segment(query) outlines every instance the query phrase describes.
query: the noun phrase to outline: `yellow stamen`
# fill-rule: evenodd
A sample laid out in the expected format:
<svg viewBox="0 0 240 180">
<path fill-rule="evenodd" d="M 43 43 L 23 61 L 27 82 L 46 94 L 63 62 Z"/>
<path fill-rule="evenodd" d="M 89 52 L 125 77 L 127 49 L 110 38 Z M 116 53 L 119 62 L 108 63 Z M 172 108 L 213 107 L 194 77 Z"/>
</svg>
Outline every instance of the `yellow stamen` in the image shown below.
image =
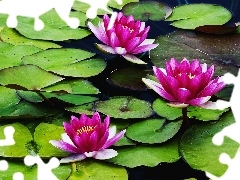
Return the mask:
<svg viewBox="0 0 240 180">
<path fill-rule="evenodd" d="M 129 26 L 124 26 L 122 25 L 123 30 L 124 29 L 128 29 L 130 32 L 131 34 L 134 30 L 128 27 Z"/>
<path fill-rule="evenodd" d="M 77 130 L 77 135 L 82 134 L 84 132 L 88 133 L 94 130 L 95 127 L 91 126 L 85 126 L 81 127 L 81 128 Z"/>
<path fill-rule="evenodd" d="M 188 75 L 190 79 L 192 79 L 196 76 L 194 75 L 192 75 L 191 73 Z"/>
</svg>

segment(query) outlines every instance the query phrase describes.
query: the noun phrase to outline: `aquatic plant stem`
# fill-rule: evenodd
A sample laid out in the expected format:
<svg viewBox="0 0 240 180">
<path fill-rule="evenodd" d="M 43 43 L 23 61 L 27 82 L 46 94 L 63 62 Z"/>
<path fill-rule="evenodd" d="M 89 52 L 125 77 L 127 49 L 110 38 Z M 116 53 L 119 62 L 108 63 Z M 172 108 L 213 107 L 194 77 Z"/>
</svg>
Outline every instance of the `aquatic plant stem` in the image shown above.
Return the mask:
<svg viewBox="0 0 240 180">
<path fill-rule="evenodd" d="M 187 123 L 188 126 L 190 126 L 189 121 L 187 114 L 187 107 L 183 107 L 185 108 L 182 108 L 182 117 L 183 121 Z"/>
<path fill-rule="evenodd" d="M 53 103 L 47 98 L 38 90 L 35 90 L 36 93 L 46 102 L 52 106 L 55 106 L 54 103 Z"/>
</svg>

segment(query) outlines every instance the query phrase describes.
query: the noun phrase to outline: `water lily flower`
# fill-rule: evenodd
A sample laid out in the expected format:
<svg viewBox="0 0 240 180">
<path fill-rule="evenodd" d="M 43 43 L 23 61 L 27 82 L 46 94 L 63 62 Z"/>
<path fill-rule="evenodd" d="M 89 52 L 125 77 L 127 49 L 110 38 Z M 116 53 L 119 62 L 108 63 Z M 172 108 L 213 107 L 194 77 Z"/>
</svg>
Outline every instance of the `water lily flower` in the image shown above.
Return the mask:
<svg viewBox="0 0 240 180">
<path fill-rule="evenodd" d="M 173 107 L 177 107 L 182 108 L 189 106 L 187 105 L 198 106 L 210 109 L 215 109 L 217 107 L 214 103 L 209 101 L 212 95 L 213 95 L 222 89 L 226 85 L 219 76 L 218 78 L 212 79 L 214 72 L 214 65 L 208 68 L 206 63 L 202 64 L 196 59 L 191 62 L 184 58 L 180 63 L 173 58 L 168 62 L 166 62 L 166 69 L 155 67 L 154 65 L 153 70 L 155 75 L 159 83 L 155 81 L 149 79 L 143 78 L 143 82 L 152 89 L 156 92 L 162 97 L 171 102 L 168 104 Z"/>
<path fill-rule="evenodd" d="M 98 27 L 94 26 L 91 22 L 87 22 L 90 29 L 98 39 L 105 44 L 95 44 L 99 49 L 108 53 L 121 55 L 127 60 L 134 63 L 141 64 L 146 64 L 145 62 L 133 55 L 148 51 L 158 46 L 158 44 L 153 44 L 154 39 L 146 39 L 148 32 L 151 28 L 149 26 L 145 28 L 145 22 L 135 21 L 132 15 L 128 16 L 129 17 L 124 16 L 122 12 L 119 12 L 114 23 L 113 24 L 112 28 L 108 29 L 108 26 L 110 22 L 110 19 L 106 13 L 103 17 L 103 22 L 99 23 Z"/>
<path fill-rule="evenodd" d="M 71 162 L 80 161 L 88 157 L 92 157 L 96 159 L 109 159 L 113 157 L 117 156 L 118 152 L 112 149 L 106 149 L 112 145 L 116 142 L 123 137 L 126 130 L 123 130 L 116 135 L 116 125 L 109 128 L 110 122 L 110 118 L 111 117 L 107 116 L 102 124 L 101 119 L 99 113 L 95 112 L 91 118 L 82 113 L 80 119 L 74 116 L 71 116 L 70 124 L 65 122 L 63 124 L 66 133 L 62 133 L 62 140 L 50 140 L 51 144 L 56 147 L 67 152 L 71 153 L 71 155 L 60 160 L 61 163 L 66 163 Z"/>
</svg>

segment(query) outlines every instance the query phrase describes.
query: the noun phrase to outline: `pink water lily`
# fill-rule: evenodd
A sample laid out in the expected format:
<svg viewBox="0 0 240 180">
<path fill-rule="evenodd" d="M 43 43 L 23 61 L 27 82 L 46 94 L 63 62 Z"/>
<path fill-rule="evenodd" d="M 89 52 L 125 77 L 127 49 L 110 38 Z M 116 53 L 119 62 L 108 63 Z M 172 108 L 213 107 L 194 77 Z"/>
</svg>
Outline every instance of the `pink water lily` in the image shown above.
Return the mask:
<svg viewBox="0 0 240 180">
<path fill-rule="evenodd" d="M 112 54 L 118 54 L 123 56 L 127 60 L 134 63 L 141 64 L 146 64 L 145 62 L 133 55 L 148 51 L 158 46 L 158 44 L 153 44 L 154 39 L 146 39 L 148 32 L 150 28 L 149 26 L 145 28 L 145 22 L 135 21 L 132 15 L 127 17 L 122 14 L 124 13 L 119 12 L 114 23 L 113 24 L 112 28 L 108 29 L 108 26 L 110 22 L 109 16 L 106 13 L 103 17 L 103 22 L 99 23 L 98 27 L 95 27 L 91 22 L 87 22 L 90 29 L 100 41 L 101 41 L 105 44 L 96 44 L 99 49 Z"/>
<path fill-rule="evenodd" d="M 191 62 L 190 63 L 187 59 L 183 59 L 179 64 L 177 60 L 173 58 L 168 62 L 166 62 L 166 69 L 161 68 L 153 67 L 153 70 L 158 81 L 158 82 L 148 79 L 143 78 L 143 82 L 152 89 L 156 92 L 162 97 L 169 101 L 170 101 L 169 105 L 174 107 L 178 107 L 183 108 L 189 105 L 195 106 L 199 106 L 204 108 L 215 109 L 217 105 L 209 101 L 212 95 L 213 95 L 222 89 L 226 84 L 219 77 L 212 79 L 214 72 L 214 65 L 208 68 L 206 63 L 202 64 L 196 59 Z"/>
<path fill-rule="evenodd" d="M 88 157 L 92 157 L 96 159 L 109 159 L 113 157 L 117 156 L 118 152 L 112 149 L 106 149 L 112 145 L 116 142 L 123 137 L 126 130 L 124 130 L 116 134 L 116 125 L 109 128 L 110 122 L 110 118 L 111 117 L 107 116 L 102 124 L 101 119 L 99 113 L 95 112 L 91 119 L 83 113 L 79 120 L 76 116 L 71 116 L 70 124 L 65 122 L 63 124 L 66 133 L 62 133 L 62 140 L 50 140 L 50 143 L 54 146 L 67 152 L 71 153 L 71 155 L 60 160 L 61 163 L 66 163 L 71 162 L 80 161 Z"/>
</svg>

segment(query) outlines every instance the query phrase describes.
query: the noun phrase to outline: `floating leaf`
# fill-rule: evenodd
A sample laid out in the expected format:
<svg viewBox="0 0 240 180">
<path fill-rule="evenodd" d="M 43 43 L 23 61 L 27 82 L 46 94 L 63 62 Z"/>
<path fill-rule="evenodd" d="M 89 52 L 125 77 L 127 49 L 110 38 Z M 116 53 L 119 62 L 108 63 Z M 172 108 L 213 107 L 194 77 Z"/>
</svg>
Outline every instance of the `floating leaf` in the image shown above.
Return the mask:
<svg viewBox="0 0 240 180">
<path fill-rule="evenodd" d="M 45 71 L 38 67 L 33 65 L 24 65 L 22 66 L 13 67 L 1 70 L 0 71 L 0 84 L 6 86 L 10 86 L 14 88 L 18 88 L 22 89 L 25 88 L 29 90 L 38 90 L 53 84 L 64 79 L 58 76 L 57 76 Z"/>
<path fill-rule="evenodd" d="M 0 101 L 0 108 L 3 108 L 9 106 L 14 105 L 19 103 L 20 99 L 17 94 L 15 90 L 3 87 L 4 86 L 0 86 L 0 92 L 1 96 Z"/>
<path fill-rule="evenodd" d="M 219 98 L 229 101 L 233 90 L 233 85 L 228 85 L 223 88 L 225 89 L 223 89 L 219 92 L 216 94 L 214 95 L 217 96 Z"/>
<path fill-rule="evenodd" d="M 124 6 L 127 4 L 134 2 L 139 2 L 139 0 L 120 0 L 123 2 L 120 4 L 118 4 L 116 0 L 109 0 L 108 5 L 109 6 L 113 8 L 115 8 L 121 10 L 123 7 Z"/>
<path fill-rule="evenodd" d="M 195 118 L 199 120 L 207 121 L 214 120 L 218 120 L 221 115 L 229 109 L 227 108 L 223 110 L 216 110 L 206 109 L 198 107 L 189 106 L 187 109 L 188 111 L 188 117 L 193 118 Z"/>
<path fill-rule="evenodd" d="M 168 119 L 169 120 L 174 120 L 182 116 L 182 110 L 180 108 L 176 108 L 168 106 L 166 101 L 165 101 L 161 99 L 156 99 L 153 103 L 152 107 L 155 112 L 159 115 Z"/>
<path fill-rule="evenodd" d="M 83 161 L 75 163 L 72 164 L 72 173 L 68 180 L 77 180 L 81 179 L 85 180 L 89 179 L 94 180 L 105 180 L 109 179 L 114 180 L 126 180 L 128 179 L 128 175 L 126 169 L 122 167 L 118 166 L 115 166 L 102 161 L 90 160 L 89 161 L 88 159 Z"/>
<path fill-rule="evenodd" d="M 228 138 L 229 137 L 224 138 L 224 143 L 220 146 L 213 144 L 212 139 L 215 134 L 219 132 L 225 127 L 233 123 L 234 119 L 232 113 L 227 113 L 222 117 L 220 121 L 212 123 L 206 123 L 202 124 L 194 125 L 185 132 L 180 142 L 180 150 L 183 157 L 192 168 L 200 170 L 209 172 L 217 176 L 221 176 L 227 169 L 227 166 L 219 162 L 219 157 L 223 152 L 228 154 L 233 158 L 239 146 L 240 145 L 236 142 Z"/>
<path fill-rule="evenodd" d="M 144 143 L 152 144 L 157 143 L 161 143 L 166 141 L 173 137 L 179 130 L 181 126 L 182 122 L 183 121 L 174 121 L 167 124 L 165 124 L 165 120 L 163 119 L 149 119 L 143 121 L 137 122 L 131 125 L 127 128 L 126 136 L 132 140 Z"/>
<path fill-rule="evenodd" d="M 108 115 L 115 118 L 120 118 L 124 119 L 133 118 L 144 118 L 148 117 L 152 115 L 152 111 L 151 106 L 148 102 L 131 97 L 127 97 L 115 97 L 105 101 L 101 101 L 96 104 L 96 110 L 106 115 Z"/>
<path fill-rule="evenodd" d="M 237 26 L 232 26 L 216 25 L 203 25 L 205 26 L 200 26 L 196 28 L 195 27 L 195 31 L 204 32 L 204 33 L 217 34 L 226 34 L 235 32 L 237 28 Z"/>
<path fill-rule="evenodd" d="M 55 147 L 51 144 L 48 142 L 51 140 L 60 140 L 61 138 L 61 134 L 65 132 L 62 126 L 58 126 L 53 124 L 41 123 L 36 128 L 34 134 L 34 139 L 36 143 L 40 148 L 39 149 L 38 155 L 42 157 L 53 157 L 51 156 L 59 157 L 63 157 L 68 155 L 68 153 Z"/>
<path fill-rule="evenodd" d="M 184 58 L 191 60 L 197 58 L 201 63 L 205 63 L 209 66 L 214 64 L 215 70 L 214 75 L 219 76 L 224 75 L 227 71 L 237 75 L 238 69 L 235 65 L 240 65 L 240 34 L 230 34 L 226 36 L 213 36 L 208 34 L 188 32 L 189 31 L 177 31 L 166 36 L 161 36 L 156 39 L 155 42 L 161 44 L 161 45 L 151 51 L 151 59 L 154 65 L 156 66 L 165 68 L 165 63 L 173 57 L 180 61 Z"/>
<path fill-rule="evenodd" d="M 24 56 L 33 54 L 42 50 L 38 48 L 33 46 L 15 46 L 7 43 L 1 42 L 0 43 L 0 69 L 8 68 L 9 67 L 18 66 L 22 63 L 21 58 Z"/>
<path fill-rule="evenodd" d="M 149 20 L 158 21 L 162 20 L 168 17 L 172 12 L 172 8 L 163 3 L 155 1 L 144 1 L 140 2 L 132 2 L 125 5 L 122 9 L 123 12 L 126 16 L 133 15 L 134 19 L 137 20 L 145 21 Z"/>
<path fill-rule="evenodd" d="M 121 149 L 117 149 L 118 154 L 119 155 L 115 157 L 108 160 L 109 162 L 113 162 L 115 164 L 132 168 L 139 166 L 143 166 L 141 165 L 152 167 L 156 166 L 160 163 L 165 162 L 171 163 L 177 161 L 180 157 L 180 155 L 178 151 L 178 138 L 175 138 L 168 141 L 159 145 L 142 145 L 131 147 L 133 146 L 123 147 L 119 148 Z"/>
<path fill-rule="evenodd" d="M 19 96 L 23 99 L 29 102 L 35 102 L 35 103 L 39 102 L 43 102 L 44 100 L 40 95 L 35 92 L 30 91 L 26 91 L 18 90 L 17 92 L 18 96 Z"/>
<path fill-rule="evenodd" d="M 21 17 L 18 18 L 18 22 L 17 31 L 24 36 L 31 39 L 38 39 L 47 40 L 60 41 L 72 39 L 81 39 L 87 36 L 92 33 L 88 30 L 79 28 L 75 29 L 72 28 L 67 25 L 58 15 L 55 10 L 51 10 L 39 17 L 44 23 L 44 27 L 45 28 L 40 31 L 35 31 L 34 28 L 34 23 L 33 18 Z M 82 13 L 78 12 L 71 12 L 70 15 L 72 17 L 76 17 L 80 19 L 84 18 L 86 16 Z"/>
<path fill-rule="evenodd" d="M 134 90 L 146 90 L 147 88 L 145 84 L 143 83 L 142 78 L 146 76 L 150 71 L 149 69 L 132 67 L 127 67 L 125 68 L 119 69 L 112 72 L 107 80 L 108 80 L 108 82 L 114 85 Z M 129 73 L 130 72 L 132 73 Z"/>
<path fill-rule="evenodd" d="M 6 146 L 0 146 L 0 156 L 5 157 L 24 157 L 29 154 L 26 148 L 26 144 L 33 140 L 32 137 L 32 136 L 28 129 L 23 125 L 19 123 L 13 123 L 15 124 L 4 125 L 0 127 L 0 139 L 5 139 L 4 130 L 4 128 L 8 126 L 12 126 L 15 130 L 13 137 L 15 142 L 15 144 L 14 145 Z M 0 173 L 0 174 L 4 174 L 5 173 Z"/>
<path fill-rule="evenodd" d="M 15 45 L 28 45 L 37 47 L 41 49 L 45 49 L 54 48 L 59 48 L 62 47 L 54 43 L 46 41 L 37 40 L 29 39 L 21 35 L 15 30 L 10 28 L 4 27 L 0 34 L 1 40 L 4 42 Z"/>
<path fill-rule="evenodd" d="M 3 173 L 0 174 L 0 179 L 8 180 L 12 180 L 13 174 L 17 172 L 19 172 L 23 174 L 24 175 L 24 179 L 37 179 L 38 175 L 38 166 L 34 165 L 29 167 L 24 164 L 23 161 L 17 161 L 9 159 L 5 159 L 8 163 L 8 170 Z M 61 165 L 51 171 L 56 175 L 56 177 L 60 180 L 65 180 L 70 176 L 71 172 L 71 166 L 68 164 L 61 164 Z"/>
<path fill-rule="evenodd" d="M 89 104 L 84 104 L 79 106 L 67 107 L 66 106 L 65 110 L 76 113 L 81 114 L 83 113 L 87 115 L 93 115 L 94 113 L 93 103 L 87 103 Z"/>
<path fill-rule="evenodd" d="M 230 20 L 232 16 L 231 12 L 225 8 L 219 5 L 211 4 L 184 4 L 186 5 L 181 5 L 174 8 L 172 14 L 167 20 L 170 21 L 175 21 L 170 25 L 172 25 L 179 28 L 186 29 L 194 29 L 197 27 L 205 25 L 220 25 L 224 24 Z"/>
</svg>

